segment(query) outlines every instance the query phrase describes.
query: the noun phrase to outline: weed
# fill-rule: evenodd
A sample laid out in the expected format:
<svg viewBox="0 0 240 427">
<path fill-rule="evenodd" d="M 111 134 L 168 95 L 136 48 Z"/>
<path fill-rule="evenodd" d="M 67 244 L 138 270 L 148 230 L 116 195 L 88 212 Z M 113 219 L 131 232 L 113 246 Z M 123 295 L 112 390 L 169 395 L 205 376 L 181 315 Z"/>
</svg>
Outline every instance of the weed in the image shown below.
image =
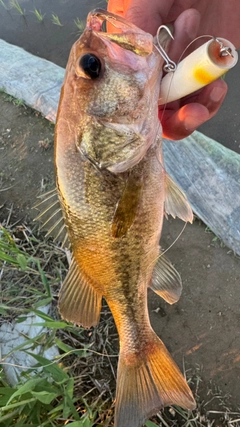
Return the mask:
<svg viewBox="0 0 240 427">
<path fill-rule="evenodd" d="M 12 101 L 13 103 L 13 104 L 19 107 L 20 106 L 24 107 L 25 109 L 26 107 L 26 106 L 23 100 L 15 98 L 14 97 Z"/>
<path fill-rule="evenodd" d="M 3 95 L 4 102 L 5 101 L 10 102 L 17 106 L 18 107 L 22 106 L 22 107 L 26 108 L 26 106 L 23 100 L 12 97 L 14 96 L 9 95 L 2 90 L 0 91 Z"/>
<path fill-rule="evenodd" d="M 44 18 L 45 14 L 42 14 L 41 11 L 35 8 L 33 12 L 39 22 L 42 22 Z"/>
<path fill-rule="evenodd" d="M 16 9 L 19 13 L 19 14 L 24 15 L 25 12 L 24 11 L 21 7 L 18 1 L 16 0 L 10 0 L 10 5 L 11 7 Z"/>
<path fill-rule="evenodd" d="M 1 91 L 2 95 L 3 93 L 3 97 L 4 101 L 11 102 L 13 102 L 14 98 L 15 97 L 13 97 L 10 95 L 9 95 L 2 90 Z"/>
<path fill-rule="evenodd" d="M 63 24 L 61 23 L 59 18 L 56 14 L 52 13 L 52 23 L 59 26 L 63 26 Z"/>
<path fill-rule="evenodd" d="M 79 30 L 79 31 L 81 34 L 84 30 L 85 26 L 85 22 L 82 20 L 81 20 L 77 17 L 74 21 L 74 22 L 76 26 Z"/>
<path fill-rule="evenodd" d="M 28 352 L 36 359 L 35 372 L 34 377 L 29 376 L 29 373 L 25 374 L 25 381 L 20 381 L 16 386 L 11 388 L 6 386 L 0 388 L 0 412 L 1 416 L 0 421 L 0 426 L 9 427 L 13 425 L 48 425 L 50 426 L 59 425 L 60 419 L 64 425 L 72 421 L 81 421 L 82 413 L 75 408 L 76 399 L 73 395 L 74 385 L 74 380 L 61 367 L 38 355 Z"/>
<path fill-rule="evenodd" d="M 0 3 L 7 11 L 8 9 L 6 5 L 3 0 L 0 0 Z"/>
<path fill-rule="evenodd" d="M 207 226 L 205 228 L 205 232 L 207 233 L 211 233 L 214 237 L 212 239 L 212 243 L 217 243 L 221 246 L 219 247 L 225 247 L 225 244 L 224 243 L 218 236 L 214 235 L 213 231 Z"/>
</svg>

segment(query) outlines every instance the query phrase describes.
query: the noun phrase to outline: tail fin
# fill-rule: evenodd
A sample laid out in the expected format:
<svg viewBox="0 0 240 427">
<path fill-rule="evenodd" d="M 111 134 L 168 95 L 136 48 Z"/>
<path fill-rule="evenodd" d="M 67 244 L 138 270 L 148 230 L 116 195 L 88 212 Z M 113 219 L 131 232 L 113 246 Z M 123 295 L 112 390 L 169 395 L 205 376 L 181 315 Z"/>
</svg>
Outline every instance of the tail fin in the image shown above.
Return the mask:
<svg viewBox="0 0 240 427">
<path fill-rule="evenodd" d="M 155 414 L 161 409 L 166 406 L 174 404 L 187 409 L 195 409 L 195 402 L 190 389 L 176 364 L 172 359 L 166 348 L 160 339 L 154 333 L 153 340 L 146 347 L 144 353 L 132 356 L 120 352 L 118 371 L 116 400 L 115 419 L 114 427 L 124 427 L 128 426 L 135 427 L 139 427 L 144 423 L 146 419 Z"/>
</svg>

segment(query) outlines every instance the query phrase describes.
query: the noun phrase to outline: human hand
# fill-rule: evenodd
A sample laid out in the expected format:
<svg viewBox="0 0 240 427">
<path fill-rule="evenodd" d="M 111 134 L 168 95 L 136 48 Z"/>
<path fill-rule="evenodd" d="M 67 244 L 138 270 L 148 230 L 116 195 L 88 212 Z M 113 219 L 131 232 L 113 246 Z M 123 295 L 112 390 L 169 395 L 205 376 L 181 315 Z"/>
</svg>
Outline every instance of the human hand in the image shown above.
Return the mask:
<svg viewBox="0 0 240 427">
<path fill-rule="evenodd" d="M 239 0 L 231 0 L 231 6 L 226 2 L 219 0 L 200 0 L 196 1 L 192 0 L 153 0 L 109 0 L 108 9 L 112 12 L 125 16 L 127 19 L 143 29 L 155 35 L 158 27 L 162 24 L 166 24 L 174 21 L 174 35 L 175 39 L 170 47 L 169 54 L 170 58 L 177 62 L 186 46 L 196 37 L 201 34 L 210 34 L 214 36 L 220 36 L 230 39 L 238 48 L 240 45 L 240 35 L 236 31 L 240 17 L 240 7 Z M 215 115 L 221 106 L 227 91 L 227 86 L 225 82 L 219 79 L 201 90 L 178 101 L 175 101 L 159 108 L 159 117 L 162 123 L 164 136 L 171 139 L 180 139 L 189 135 L 198 127 L 203 123 Z M 197 9 L 189 9 L 192 6 Z M 197 48 L 194 44 L 193 49 Z"/>
</svg>

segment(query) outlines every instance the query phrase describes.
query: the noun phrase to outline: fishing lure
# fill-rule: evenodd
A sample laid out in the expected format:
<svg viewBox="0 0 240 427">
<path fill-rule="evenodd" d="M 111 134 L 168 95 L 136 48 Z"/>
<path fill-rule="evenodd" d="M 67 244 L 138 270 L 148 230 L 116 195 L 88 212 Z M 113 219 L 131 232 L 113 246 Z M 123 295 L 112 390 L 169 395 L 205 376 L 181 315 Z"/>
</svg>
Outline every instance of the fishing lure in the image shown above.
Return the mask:
<svg viewBox="0 0 240 427">
<path fill-rule="evenodd" d="M 195 41 L 202 37 L 210 37 L 210 40 L 198 48 L 180 62 L 177 64 L 171 60 L 159 43 L 159 34 L 162 28 L 165 28 L 170 35 L 169 27 L 161 26 L 158 30 L 156 38 L 157 40 L 157 48 L 159 52 L 164 59 L 166 63 L 163 68 L 166 73 L 162 80 L 160 93 L 159 104 L 160 105 L 179 99 L 202 88 L 220 77 L 236 65 L 238 58 L 238 54 L 234 45 L 229 41 L 223 38 L 208 36 L 201 36 L 194 40 L 191 44 Z"/>
</svg>

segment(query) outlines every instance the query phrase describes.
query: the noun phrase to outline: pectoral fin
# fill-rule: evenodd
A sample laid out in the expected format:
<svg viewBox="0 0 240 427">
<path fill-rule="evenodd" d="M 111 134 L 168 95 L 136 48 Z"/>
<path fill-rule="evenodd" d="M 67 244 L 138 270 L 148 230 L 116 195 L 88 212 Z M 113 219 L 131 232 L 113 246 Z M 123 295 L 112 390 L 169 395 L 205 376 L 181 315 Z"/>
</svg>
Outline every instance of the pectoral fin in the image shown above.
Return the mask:
<svg viewBox="0 0 240 427">
<path fill-rule="evenodd" d="M 53 237 L 54 241 L 60 241 L 62 247 L 69 247 L 69 243 L 67 231 L 62 213 L 62 211 L 58 196 L 57 189 L 55 189 L 48 192 L 40 196 L 39 195 L 40 202 L 36 204 L 33 208 L 39 210 L 40 212 L 34 221 L 39 221 L 41 224 L 40 229 L 47 230 L 46 237 L 50 236 Z"/>
<path fill-rule="evenodd" d="M 165 212 L 173 217 L 173 218 L 178 217 L 184 221 L 192 223 L 193 221 L 193 213 L 191 207 L 188 202 L 185 194 L 177 185 L 166 172 L 165 179 L 165 189 L 166 193 L 165 198 Z"/>
<path fill-rule="evenodd" d="M 158 260 L 153 272 L 152 281 L 150 285 L 150 288 L 161 297 L 170 304 L 172 304 L 178 301 L 181 295 L 182 289 L 182 285 L 181 278 L 179 274 L 173 266 L 172 264 L 165 256 L 161 255 Z"/>
<path fill-rule="evenodd" d="M 63 318 L 67 320 L 87 328 L 94 326 L 99 322 L 102 300 L 102 295 L 96 291 L 90 281 L 81 272 L 74 259 L 73 260 L 68 273 L 62 285 L 59 296 L 59 302 L 58 304 L 59 310 Z"/>
<path fill-rule="evenodd" d="M 119 238 L 125 236 L 135 219 L 137 209 L 141 193 L 142 185 L 141 179 L 137 179 L 132 175 L 130 174 L 125 187 L 123 194 L 116 207 L 112 223 L 112 237 Z"/>
</svg>

